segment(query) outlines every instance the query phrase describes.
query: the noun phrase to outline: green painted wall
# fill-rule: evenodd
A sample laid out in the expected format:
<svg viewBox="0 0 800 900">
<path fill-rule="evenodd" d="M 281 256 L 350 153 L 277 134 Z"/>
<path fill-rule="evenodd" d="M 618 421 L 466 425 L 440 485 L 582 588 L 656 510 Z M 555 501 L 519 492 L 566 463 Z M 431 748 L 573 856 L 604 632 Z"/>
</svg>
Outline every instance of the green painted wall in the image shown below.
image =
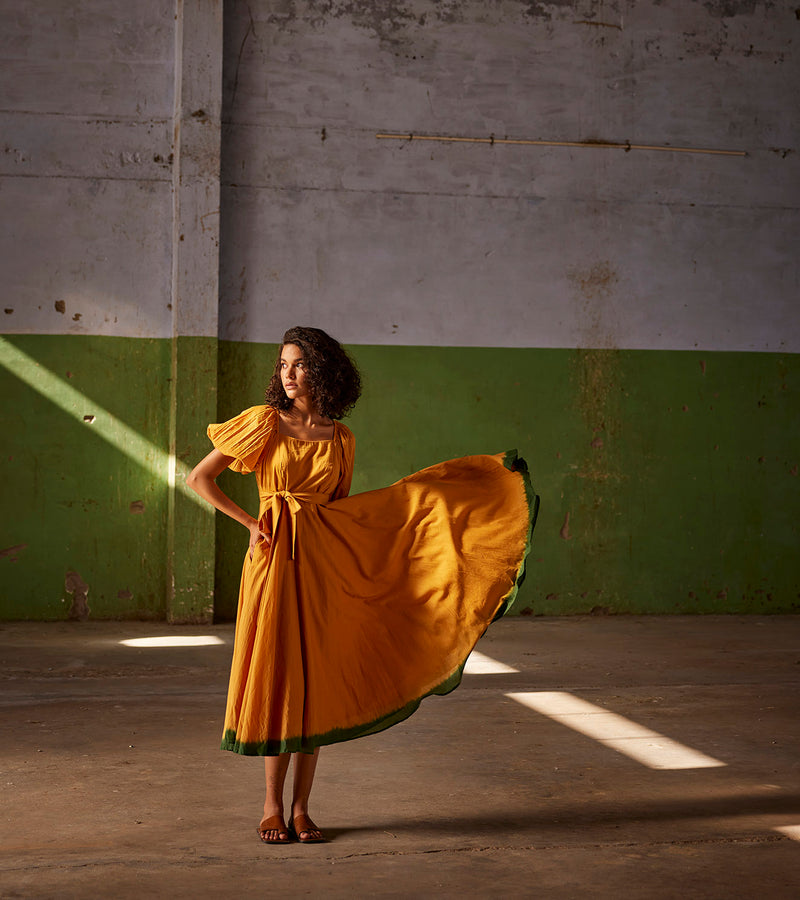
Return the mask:
<svg viewBox="0 0 800 900">
<path fill-rule="evenodd" d="M 196 420 L 211 415 L 216 404 L 216 340 L 206 338 L 150 339 L 41 335 L 17 335 L 0 338 L 0 390 L 2 394 L 2 450 L 5 467 L 0 534 L 0 619 L 122 618 L 148 618 L 193 621 L 208 619 L 213 589 L 213 515 L 185 492 L 170 489 L 169 454 L 172 449 L 178 461 L 178 482 L 183 460 L 193 460 L 205 451 L 204 426 Z M 180 362 L 184 392 L 176 401 L 171 392 L 174 363 Z"/>
<path fill-rule="evenodd" d="M 378 487 L 443 458 L 516 447 L 527 459 L 543 504 L 520 606 L 539 615 L 588 612 L 788 612 L 800 610 L 798 523 L 800 519 L 800 355 L 602 350 L 534 350 L 361 346 L 351 348 L 364 374 L 365 394 L 348 423 L 358 437 L 354 492 Z M 239 525 L 217 515 L 214 540 L 210 512 L 176 492 L 178 515 L 170 519 L 167 462 L 171 438 L 178 462 L 190 466 L 210 449 L 204 429 L 216 401 L 218 421 L 262 400 L 276 346 L 186 339 L 179 349 L 169 340 L 32 335 L 4 337 L 0 351 L 5 478 L 0 536 L 0 618 L 66 619 L 84 583 L 91 617 L 202 619 L 208 611 L 214 577 L 214 614 L 219 620 L 235 616 L 239 574 L 248 535 Z M 224 472 L 220 482 L 241 504 L 256 509 L 255 479 Z M 187 374 L 172 395 L 173 359 L 182 360 Z"/>
<path fill-rule="evenodd" d="M 159 480 L 145 464 L 157 462 L 157 453 L 137 462 L 125 453 L 125 425 L 165 452 L 168 440 L 169 407 L 163 401 L 170 365 L 169 341 L 71 336 L 16 335 L 4 337 L 4 342 L 28 355 L 29 365 L 13 358 L 16 375 L 4 365 L 0 371 L 0 388 L 3 398 L 3 457 L 5 465 L 0 550 L 16 546 L 21 549 L 1 558 L 3 618 L 59 619 L 68 617 L 75 594 L 64 590 L 68 572 L 75 572 L 87 587 L 91 618 L 120 617 L 164 618 L 166 608 L 165 580 L 166 574 L 167 499 L 166 472 Z M 46 390 L 46 396 L 29 385 L 31 380 Z M 94 423 L 83 422 L 83 415 L 95 416 Z"/>
<path fill-rule="evenodd" d="M 797 549 L 800 514 L 800 356 L 771 354 L 598 350 L 550 350 L 362 346 L 351 348 L 364 376 L 365 392 L 348 423 L 358 437 L 354 491 L 373 489 L 443 458 L 515 447 L 527 458 L 542 505 L 520 607 L 543 615 L 600 611 L 639 613 L 783 612 L 800 610 L 800 566 Z M 260 401 L 274 359 L 275 345 L 220 343 L 220 419 Z M 218 519 L 216 613 L 223 618 L 234 616 L 238 581 L 246 536 L 240 526 Z M 225 473 L 223 485 L 243 503 L 256 503 L 252 479 Z"/>
</svg>

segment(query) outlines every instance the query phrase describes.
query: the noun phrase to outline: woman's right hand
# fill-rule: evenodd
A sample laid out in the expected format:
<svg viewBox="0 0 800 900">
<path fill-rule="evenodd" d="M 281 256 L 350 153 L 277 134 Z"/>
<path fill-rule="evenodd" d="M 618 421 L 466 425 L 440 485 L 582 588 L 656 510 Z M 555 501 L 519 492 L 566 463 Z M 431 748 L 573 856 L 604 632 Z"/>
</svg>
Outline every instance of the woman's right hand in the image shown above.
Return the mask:
<svg viewBox="0 0 800 900">
<path fill-rule="evenodd" d="M 264 541 L 268 549 L 272 540 L 271 535 L 262 531 L 258 522 L 254 521 L 249 527 L 250 534 L 249 549 L 249 557 L 252 561 L 256 545 L 263 541 Z"/>
</svg>

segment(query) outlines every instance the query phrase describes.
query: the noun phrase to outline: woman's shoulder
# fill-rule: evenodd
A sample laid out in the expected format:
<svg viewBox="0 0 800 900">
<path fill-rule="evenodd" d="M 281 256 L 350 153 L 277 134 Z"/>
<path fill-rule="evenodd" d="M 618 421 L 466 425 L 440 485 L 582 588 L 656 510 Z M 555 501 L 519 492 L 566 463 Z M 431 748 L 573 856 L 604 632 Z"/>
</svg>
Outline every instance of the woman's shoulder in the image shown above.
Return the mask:
<svg viewBox="0 0 800 900">
<path fill-rule="evenodd" d="M 270 436 L 277 431 L 277 409 L 264 405 L 247 408 L 232 418 L 222 423 L 209 425 L 207 431 L 208 435 L 215 447 L 227 456 L 233 457 L 235 461 L 230 467 L 236 471 L 247 473 L 253 470 Z"/>
<path fill-rule="evenodd" d="M 278 421 L 279 413 L 277 409 L 271 406 L 264 404 L 249 407 L 243 410 L 230 421 L 236 421 L 244 425 L 246 424 L 255 426 L 270 427 L 275 427 Z"/>
<path fill-rule="evenodd" d="M 278 410 L 273 406 L 265 404 L 254 405 L 243 410 L 241 414 L 251 414 L 251 415 L 264 417 L 271 416 L 278 416 Z"/>
</svg>

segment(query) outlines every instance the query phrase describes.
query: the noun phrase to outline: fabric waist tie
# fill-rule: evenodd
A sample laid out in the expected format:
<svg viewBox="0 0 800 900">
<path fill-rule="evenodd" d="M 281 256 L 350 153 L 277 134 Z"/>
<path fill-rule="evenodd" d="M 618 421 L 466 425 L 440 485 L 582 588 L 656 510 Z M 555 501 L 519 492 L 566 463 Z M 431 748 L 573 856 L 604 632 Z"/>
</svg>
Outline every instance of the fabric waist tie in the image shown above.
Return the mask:
<svg viewBox="0 0 800 900">
<path fill-rule="evenodd" d="M 272 492 L 259 492 L 260 502 L 265 513 L 268 507 L 272 513 L 272 534 L 276 533 L 279 520 L 285 508 L 290 518 L 291 536 L 291 559 L 295 558 L 296 533 L 297 529 L 297 517 L 304 505 L 309 503 L 316 504 L 326 503 L 330 499 L 329 495 L 322 493 L 295 493 L 285 490 Z"/>
</svg>

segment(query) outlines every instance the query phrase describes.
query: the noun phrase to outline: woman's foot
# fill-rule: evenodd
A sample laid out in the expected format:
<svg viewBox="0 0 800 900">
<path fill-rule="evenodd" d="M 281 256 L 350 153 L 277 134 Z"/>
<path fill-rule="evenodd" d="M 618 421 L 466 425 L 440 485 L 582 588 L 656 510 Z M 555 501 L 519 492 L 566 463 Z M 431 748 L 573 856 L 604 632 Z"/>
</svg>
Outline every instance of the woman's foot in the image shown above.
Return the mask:
<svg viewBox="0 0 800 900">
<path fill-rule="evenodd" d="M 278 814 L 270 816 L 265 816 L 257 828 L 259 835 L 261 841 L 268 844 L 286 844 L 290 842 L 290 834 L 282 815 Z"/>
<path fill-rule="evenodd" d="M 295 814 L 291 820 L 289 826 L 291 834 L 301 843 L 309 844 L 325 842 L 326 840 L 322 832 L 315 824 L 306 813 Z"/>
<path fill-rule="evenodd" d="M 290 835 L 294 837 L 298 842 L 306 844 L 315 843 L 323 843 L 326 839 L 322 832 L 307 815 L 299 815 L 290 820 Z"/>
</svg>

